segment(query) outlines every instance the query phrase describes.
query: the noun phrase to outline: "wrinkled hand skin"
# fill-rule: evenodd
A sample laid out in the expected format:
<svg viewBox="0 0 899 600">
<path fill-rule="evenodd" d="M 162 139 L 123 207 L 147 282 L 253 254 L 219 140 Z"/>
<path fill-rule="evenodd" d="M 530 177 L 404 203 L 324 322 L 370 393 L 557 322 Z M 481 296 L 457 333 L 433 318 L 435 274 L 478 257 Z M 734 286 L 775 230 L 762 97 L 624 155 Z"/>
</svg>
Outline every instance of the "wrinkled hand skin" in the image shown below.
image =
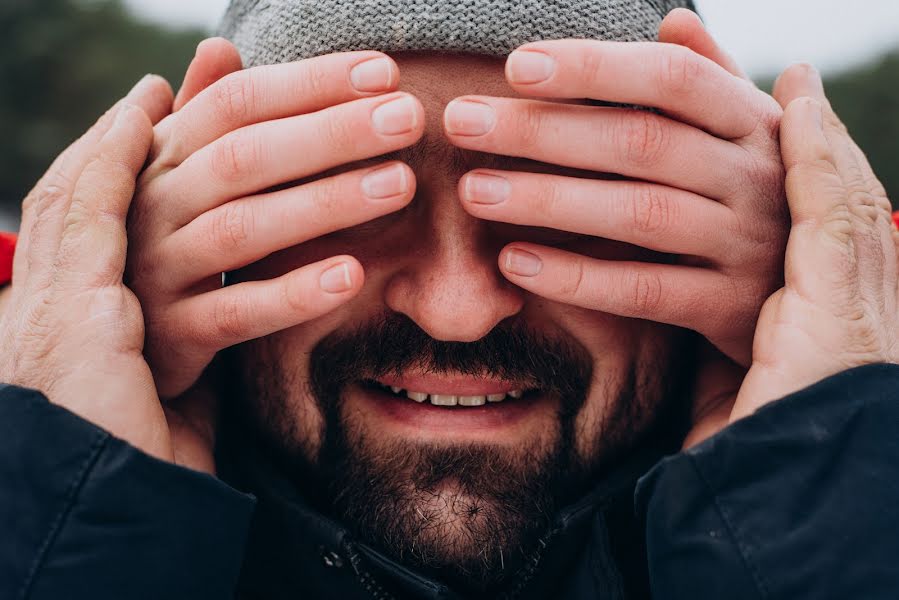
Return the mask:
<svg viewBox="0 0 899 600">
<path fill-rule="evenodd" d="M 737 398 L 731 421 L 750 415 L 765 404 L 850 368 L 877 363 L 899 363 L 899 234 L 892 220 L 890 200 L 867 160 L 829 104 L 819 74 L 810 66 L 800 65 L 787 70 L 776 83 L 774 95 L 785 108 L 781 136 L 783 159 L 787 169 L 786 188 L 793 223 L 786 255 L 785 285 L 766 302 L 758 325 L 751 368 Z"/>
<path fill-rule="evenodd" d="M 5 348 L 0 357 L 0 381 L 42 391 L 48 398 L 154 456 L 171 462 L 175 456 L 166 418 L 142 352 L 144 336 L 143 316 L 137 298 L 123 283 L 126 249 L 125 223 L 138 173 L 146 161 L 153 139 L 152 126 L 171 110 L 171 89 L 159 77 L 147 77 L 67 151 L 53 165 L 24 201 L 22 227 L 15 259 L 13 280 L 0 319 L 0 334 Z"/>
<path fill-rule="evenodd" d="M 209 77 L 189 76 L 175 113 L 156 127 L 152 159 L 139 184 L 129 229 L 131 245 L 127 276 L 145 309 L 147 326 L 146 354 L 162 398 L 177 397 L 194 384 L 219 350 L 318 318 L 357 296 L 365 279 L 361 264 L 351 256 L 336 256 L 295 270 L 277 278 L 222 287 L 221 274 L 249 265 L 279 250 L 400 210 L 414 198 L 416 180 L 409 166 L 393 161 L 270 192 L 274 187 L 307 179 L 352 162 L 375 157 L 414 144 L 423 134 L 424 118 L 421 102 L 408 94 L 396 92 L 400 74 L 394 61 L 379 52 L 340 53 L 298 62 L 242 70 L 236 49 L 223 39 L 205 41 L 197 53 L 220 67 Z"/>
<path fill-rule="evenodd" d="M 481 218 L 523 225 L 546 227 L 625 242 L 678 257 L 673 264 L 605 261 L 558 249 L 522 243 L 509 244 L 499 258 L 499 268 L 510 281 L 534 293 L 556 301 L 623 316 L 672 324 L 699 332 L 729 358 L 746 368 L 750 364 L 754 330 L 762 304 L 782 283 L 783 256 L 789 224 L 784 195 L 784 171 L 779 152 L 778 132 L 782 111 L 779 105 L 749 82 L 707 34 L 698 18 L 688 10 L 675 10 L 662 23 L 661 43 L 618 43 L 584 40 L 537 42 L 518 49 L 508 59 L 506 73 L 510 85 L 525 97 L 558 100 L 583 98 L 654 107 L 659 113 L 545 101 L 473 96 L 458 99 L 447 107 L 444 126 L 451 141 L 461 148 L 527 158 L 578 169 L 626 175 L 630 180 L 612 181 L 477 169 L 463 178 L 458 189 L 466 210 Z M 478 115 L 490 115 L 487 126 L 478 125 Z"/>
</svg>

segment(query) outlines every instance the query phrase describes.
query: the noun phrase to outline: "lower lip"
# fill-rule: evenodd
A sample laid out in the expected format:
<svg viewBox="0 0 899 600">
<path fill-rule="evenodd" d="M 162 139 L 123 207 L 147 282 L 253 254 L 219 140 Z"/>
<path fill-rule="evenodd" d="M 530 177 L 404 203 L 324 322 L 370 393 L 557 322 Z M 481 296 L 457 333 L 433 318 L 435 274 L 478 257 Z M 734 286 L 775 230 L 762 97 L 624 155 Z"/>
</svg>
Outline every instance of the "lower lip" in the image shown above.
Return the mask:
<svg viewBox="0 0 899 600">
<path fill-rule="evenodd" d="M 432 405 L 428 402 L 421 403 L 370 387 L 358 385 L 350 393 L 358 395 L 366 405 L 366 413 L 374 413 L 402 426 L 411 427 L 418 431 L 458 434 L 460 432 L 476 433 L 480 431 L 494 432 L 498 429 L 512 427 L 526 420 L 528 416 L 533 416 L 536 408 L 548 401 L 546 397 L 536 393 L 530 393 L 519 399 L 508 398 L 500 403 L 490 403 L 477 407 L 445 407 Z"/>
</svg>

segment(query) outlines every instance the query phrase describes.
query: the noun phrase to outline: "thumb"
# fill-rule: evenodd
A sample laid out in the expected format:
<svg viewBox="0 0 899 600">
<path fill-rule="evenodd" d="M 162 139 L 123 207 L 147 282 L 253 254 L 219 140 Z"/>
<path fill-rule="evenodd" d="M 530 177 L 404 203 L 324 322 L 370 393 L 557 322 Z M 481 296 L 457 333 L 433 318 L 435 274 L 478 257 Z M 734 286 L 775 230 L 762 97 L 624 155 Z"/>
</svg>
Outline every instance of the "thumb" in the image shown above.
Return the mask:
<svg viewBox="0 0 899 600">
<path fill-rule="evenodd" d="M 700 18 L 696 13 L 685 8 L 676 8 L 665 17 L 660 27 L 659 38 L 660 42 L 680 45 L 688 48 L 700 55 L 711 60 L 732 74 L 743 79 L 749 80 L 749 78 L 732 57 L 720 47 L 708 31 Z"/>
<path fill-rule="evenodd" d="M 238 51 L 232 43 L 222 38 L 211 38 L 203 41 L 199 44 L 194 58 L 189 66 L 183 84 L 174 102 L 174 111 L 178 111 L 202 91 L 225 76 L 242 69 L 242 60 Z"/>
</svg>

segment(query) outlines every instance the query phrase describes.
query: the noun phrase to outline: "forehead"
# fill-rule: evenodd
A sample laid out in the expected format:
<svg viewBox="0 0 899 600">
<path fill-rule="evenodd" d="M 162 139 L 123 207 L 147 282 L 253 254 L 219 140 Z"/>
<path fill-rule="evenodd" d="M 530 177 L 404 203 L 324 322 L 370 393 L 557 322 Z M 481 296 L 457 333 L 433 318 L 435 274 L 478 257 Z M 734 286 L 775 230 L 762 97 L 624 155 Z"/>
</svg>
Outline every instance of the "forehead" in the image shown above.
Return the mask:
<svg viewBox="0 0 899 600">
<path fill-rule="evenodd" d="M 392 56 L 399 66 L 401 78 L 400 89 L 417 95 L 430 115 L 435 107 L 440 113 L 445 105 L 455 98 L 462 95 L 480 95 L 514 97 L 517 95 L 505 80 L 504 70 L 505 60 L 497 57 L 457 54 L 446 54 L 430 52 L 420 53 L 394 53 Z"/>
</svg>

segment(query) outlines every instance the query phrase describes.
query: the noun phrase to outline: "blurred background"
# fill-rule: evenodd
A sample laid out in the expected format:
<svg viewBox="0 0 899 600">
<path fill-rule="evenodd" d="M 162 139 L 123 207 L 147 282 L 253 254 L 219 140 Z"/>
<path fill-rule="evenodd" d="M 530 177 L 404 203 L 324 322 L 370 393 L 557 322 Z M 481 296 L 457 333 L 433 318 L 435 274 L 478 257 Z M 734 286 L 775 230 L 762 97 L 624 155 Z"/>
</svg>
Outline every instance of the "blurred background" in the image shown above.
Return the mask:
<svg viewBox="0 0 899 600">
<path fill-rule="evenodd" d="M 0 159 L 0 230 L 16 230 L 20 201 L 56 156 L 146 72 L 161 74 L 177 87 L 199 41 L 213 32 L 229 0 L 0 0 Z M 823 71 L 833 103 L 870 159 L 894 201 L 899 201 L 899 3 L 895 0 L 866 0 L 862 4 L 841 0 L 697 0 L 698 8 L 714 34 L 763 88 L 769 89 L 774 77 L 788 65 L 801 60 L 812 62 Z"/>
</svg>

